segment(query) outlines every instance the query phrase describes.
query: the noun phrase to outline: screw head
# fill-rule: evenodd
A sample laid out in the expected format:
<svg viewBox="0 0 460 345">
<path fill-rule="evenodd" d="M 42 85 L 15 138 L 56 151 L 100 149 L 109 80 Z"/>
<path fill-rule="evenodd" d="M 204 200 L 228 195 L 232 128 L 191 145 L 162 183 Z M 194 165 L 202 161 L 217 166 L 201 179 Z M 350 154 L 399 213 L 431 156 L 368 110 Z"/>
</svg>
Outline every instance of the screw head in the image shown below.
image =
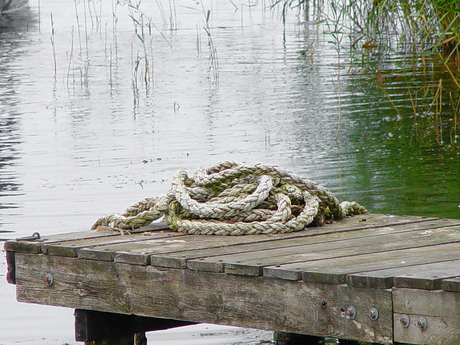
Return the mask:
<svg viewBox="0 0 460 345">
<path fill-rule="evenodd" d="M 346 309 L 345 314 L 346 318 L 351 320 L 355 318 L 356 316 L 356 311 L 355 307 L 351 306 L 350 306 Z"/>
<path fill-rule="evenodd" d="M 47 287 L 49 287 L 53 285 L 54 281 L 53 275 L 49 273 L 48 272 L 45 276 L 45 283 Z"/>
<path fill-rule="evenodd" d="M 377 320 L 379 316 L 379 312 L 378 311 L 375 307 L 371 307 L 369 310 L 368 314 L 370 319 L 374 321 L 376 321 Z"/>
<path fill-rule="evenodd" d="M 409 327 L 410 323 L 410 319 L 408 315 L 405 314 L 401 315 L 401 316 L 399 320 L 401 324 L 402 327 L 405 328 Z"/>
<path fill-rule="evenodd" d="M 428 324 L 427 319 L 423 317 L 419 317 L 416 323 L 414 324 L 422 331 L 423 331 L 427 328 Z"/>
</svg>

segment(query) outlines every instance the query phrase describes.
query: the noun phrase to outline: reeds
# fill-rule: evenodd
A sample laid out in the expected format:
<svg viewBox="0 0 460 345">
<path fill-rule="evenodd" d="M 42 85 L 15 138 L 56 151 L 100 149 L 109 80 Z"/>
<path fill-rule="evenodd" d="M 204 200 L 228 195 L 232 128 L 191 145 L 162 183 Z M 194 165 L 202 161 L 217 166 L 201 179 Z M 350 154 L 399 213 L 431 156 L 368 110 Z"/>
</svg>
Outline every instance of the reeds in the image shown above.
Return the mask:
<svg viewBox="0 0 460 345">
<path fill-rule="evenodd" d="M 52 47 L 54 66 L 54 78 L 56 82 L 57 76 L 57 63 L 56 56 L 55 37 L 55 33 L 54 24 L 53 15 L 51 12 L 51 36 L 50 38 Z"/>
<path fill-rule="evenodd" d="M 214 88 L 218 90 L 219 84 L 219 72 L 218 65 L 217 50 L 214 44 L 213 35 L 212 37 L 211 30 L 210 21 L 211 11 L 209 10 L 206 11 L 202 3 L 201 2 L 204 17 L 205 17 L 203 29 L 206 33 L 208 40 L 209 54 L 210 52 L 209 58 L 210 64 L 209 68 L 209 72 L 212 76 L 212 83 Z"/>
<path fill-rule="evenodd" d="M 302 9 L 306 19 L 312 25 L 320 25 L 330 37 L 338 56 L 337 77 L 337 85 L 340 105 L 340 86 L 341 70 L 348 67 L 349 77 L 357 76 L 361 79 L 365 78 L 368 85 L 370 80 L 382 93 L 394 109 L 395 117 L 399 118 L 404 115 L 399 96 L 394 94 L 392 83 L 388 81 L 397 76 L 400 85 L 406 85 L 399 90 L 406 94 L 411 103 L 412 115 L 405 113 L 414 118 L 415 132 L 425 137 L 428 130 L 439 144 L 457 143 L 460 89 L 460 2 L 456 0 L 375 0 L 371 1 L 353 0 L 273 0 L 272 7 L 280 6 L 283 21 L 288 9 Z"/>
<path fill-rule="evenodd" d="M 328 33 L 333 34 L 342 33 L 349 36 L 351 40 L 351 47 L 355 47 L 360 44 L 365 48 L 376 44 L 380 47 L 384 46 L 393 46 L 395 42 L 390 41 L 396 37 L 400 49 L 413 49 L 420 52 L 430 50 L 434 51 L 438 50 L 442 53 L 446 61 L 456 61 L 458 66 L 460 50 L 460 2 L 456 0 L 376 0 L 372 1 L 350 0 L 331 0 L 326 2 L 311 0 L 275 0 L 271 6 L 281 6 L 283 21 L 288 8 L 302 8 L 309 10 L 311 6 L 322 14 L 319 22 L 325 22 L 327 26 L 334 29 Z M 340 31 L 335 30 L 340 26 Z"/>
</svg>

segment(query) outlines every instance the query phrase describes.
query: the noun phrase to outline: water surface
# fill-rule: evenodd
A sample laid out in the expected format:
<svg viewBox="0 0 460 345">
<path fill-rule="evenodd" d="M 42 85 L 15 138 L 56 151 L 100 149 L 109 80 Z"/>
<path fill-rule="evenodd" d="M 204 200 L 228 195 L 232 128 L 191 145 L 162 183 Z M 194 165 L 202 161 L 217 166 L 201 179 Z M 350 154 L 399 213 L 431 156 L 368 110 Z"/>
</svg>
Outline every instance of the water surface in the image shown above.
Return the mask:
<svg viewBox="0 0 460 345">
<path fill-rule="evenodd" d="M 458 127 L 450 112 L 434 118 L 430 109 L 421 108 L 414 114 L 409 89 L 417 90 L 425 79 L 435 85 L 444 72 L 435 68 L 432 74 L 416 73 L 414 79 L 403 72 L 404 56 L 394 55 L 381 60 L 379 68 L 385 73 L 385 94 L 373 75 L 352 69 L 354 61 L 339 53 L 323 28 L 308 20 L 296 10 L 289 11 L 284 24 L 279 8 L 271 8 L 267 2 L 195 1 L 184 0 L 142 3 L 137 11 L 135 3 L 99 1 L 42 0 L 19 12 L 4 15 L 0 20 L 0 237 L 6 239 L 29 235 L 36 230 L 44 235 L 88 229 L 100 215 L 119 212 L 145 197 L 165 194 L 169 188 L 172 174 L 179 168 L 192 173 L 196 166 L 227 160 L 276 164 L 325 185 L 342 199 L 356 200 L 374 212 L 460 218 Z M 13 286 L 5 283 L 6 262 L 2 253 L 0 261 L 0 344 L 24 343 L 45 344 L 73 343 L 73 310 L 16 303 Z M 204 334 L 209 344 L 256 344 L 270 339 L 270 332 L 222 328 L 206 331 L 207 324 L 180 331 L 148 334 L 152 344 L 203 344 L 204 340 L 195 334 Z"/>
</svg>

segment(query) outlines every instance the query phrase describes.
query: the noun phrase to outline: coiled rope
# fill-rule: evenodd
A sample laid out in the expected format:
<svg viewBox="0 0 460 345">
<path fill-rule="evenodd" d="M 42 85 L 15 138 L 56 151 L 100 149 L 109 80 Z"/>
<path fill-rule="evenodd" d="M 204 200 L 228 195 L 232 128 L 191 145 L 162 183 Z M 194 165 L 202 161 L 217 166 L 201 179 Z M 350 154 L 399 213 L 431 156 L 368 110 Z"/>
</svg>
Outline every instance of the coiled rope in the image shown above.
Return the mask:
<svg viewBox="0 0 460 345">
<path fill-rule="evenodd" d="M 180 170 L 174 175 L 170 191 L 164 196 L 147 198 L 127 208 L 123 215 L 109 215 L 101 218 L 91 227 L 108 226 L 121 229 L 133 230 L 149 224 L 163 216 L 171 229 L 188 234 L 219 235 L 269 234 L 286 233 L 303 230 L 307 225 L 323 225 L 326 220 L 343 218 L 351 215 L 367 213 L 367 209 L 354 202 L 340 202 L 328 189 L 274 165 L 258 164 L 242 164 L 234 162 L 223 162 L 216 165 L 198 168 L 191 179 L 185 171 Z"/>
</svg>

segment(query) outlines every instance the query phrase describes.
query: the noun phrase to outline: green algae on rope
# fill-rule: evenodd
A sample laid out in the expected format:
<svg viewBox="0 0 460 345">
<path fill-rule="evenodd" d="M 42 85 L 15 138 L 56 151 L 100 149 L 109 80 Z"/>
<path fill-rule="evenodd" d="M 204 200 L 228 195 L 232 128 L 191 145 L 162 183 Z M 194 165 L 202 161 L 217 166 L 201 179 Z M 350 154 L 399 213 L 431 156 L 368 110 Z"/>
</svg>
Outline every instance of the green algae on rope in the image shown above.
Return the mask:
<svg viewBox="0 0 460 345">
<path fill-rule="evenodd" d="M 212 166 L 198 168 L 191 178 L 185 171 L 180 170 L 174 175 L 170 191 L 164 196 L 147 198 L 131 206 L 121 215 L 111 215 L 100 218 L 91 228 L 96 229 L 100 226 L 108 226 L 121 229 L 132 230 L 142 227 L 164 216 L 170 228 L 177 231 L 190 234 L 223 235 L 268 234 L 299 231 L 310 225 L 322 225 L 326 220 L 338 219 L 357 214 L 367 213 L 367 209 L 355 202 L 345 201 L 341 203 L 328 189 L 275 165 L 261 164 L 244 164 L 226 161 Z"/>
</svg>

